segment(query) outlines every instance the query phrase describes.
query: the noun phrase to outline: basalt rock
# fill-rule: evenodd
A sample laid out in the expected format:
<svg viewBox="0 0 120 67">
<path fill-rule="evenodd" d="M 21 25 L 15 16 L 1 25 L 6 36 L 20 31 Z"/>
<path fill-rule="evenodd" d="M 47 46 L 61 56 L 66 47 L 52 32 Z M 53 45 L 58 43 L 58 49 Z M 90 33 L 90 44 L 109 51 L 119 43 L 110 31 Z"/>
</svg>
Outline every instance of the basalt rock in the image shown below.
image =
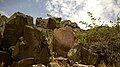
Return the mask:
<svg viewBox="0 0 120 67">
<path fill-rule="evenodd" d="M 19 38 L 20 37 L 23 35 L 24 26 L 27 25 L 33 25 L 33 18 L 27 15 L 23 15 L 25 14 L 18 12 L 16 13 L 15 13 L 7 20 L 5 24 L 5 28 L 3 36 L 4 36 L 2 40 L 2 47 L 7 48 L 11 46 L 16 45 L 17 41 Z"/>
</svg>

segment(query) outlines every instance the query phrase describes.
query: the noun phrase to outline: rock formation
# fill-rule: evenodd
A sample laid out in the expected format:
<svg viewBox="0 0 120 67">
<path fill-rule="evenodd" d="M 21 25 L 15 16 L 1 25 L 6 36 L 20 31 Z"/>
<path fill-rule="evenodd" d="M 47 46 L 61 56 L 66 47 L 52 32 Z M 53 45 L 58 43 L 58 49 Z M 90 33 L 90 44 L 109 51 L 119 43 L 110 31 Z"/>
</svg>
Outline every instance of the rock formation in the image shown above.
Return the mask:
<svg viewBox="0 0 120 67">
<path fill-rule="evenodd" d="M 86 31 L 79 28 L 79 27 L 76 23 L 72 22 L 69 20 L 65 20 L 61 21 L 61 18 L 59 18 L 51 17 L 47 19 L 41 18 L 37 18 L 36 21 L 36 25 L 33 24 L 33 19 L 32 17 L 19 12 L 15 12 L 10 18 L 8 18 L 5 16 L 0 16 L 0 67 L 54 67 L 82 67 L 120 67 L 120 43 L 120 35 L 119 30 L 120 32 L 119 26 L 116 28 L 112 28 L 117 30 L 119 31 L 115 31 L 114 36 L 109 39 L 109 41 L 106 40 L 105 42 L 97 40 L 93 42 L 81 42 L 77 39 L 76 35 L 80 34 L 82 36 L 78 38 L 81 38 L 88 35 L 89 30 Z M 99 27 L 96 29 L 99 30 Z"/>
</svg>

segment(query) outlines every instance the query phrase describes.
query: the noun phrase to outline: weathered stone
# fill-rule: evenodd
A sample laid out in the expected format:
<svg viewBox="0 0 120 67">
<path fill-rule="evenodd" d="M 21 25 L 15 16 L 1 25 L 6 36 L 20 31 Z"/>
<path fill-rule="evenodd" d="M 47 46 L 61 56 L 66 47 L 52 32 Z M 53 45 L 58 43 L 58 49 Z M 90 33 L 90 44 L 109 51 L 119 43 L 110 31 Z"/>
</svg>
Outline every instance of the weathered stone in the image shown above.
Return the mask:
<svg viewBox="0 0 120 67">
<path fill-rule="evenodd" d="M 47 67 L 62 67 L 62 66 L 55 62 L 52 62 L 48 64 Z"/>
<path fill-rule="evenodd" d="M 65 20 L 60 23 L 62 23 L 64 27 L 69 26 L 73 28 L 79 28 L 77 24 L 74 22 L 69 21 L 71 20 Z"/>
<path fill-rule="evenodd" d="M 3 15 L 4 16 L 0 16 L 0 47 L 2 50 L 1 44 L 4 31 L 5 27 L 5 24 L 8 19 L 7 17 Z"/>
<path fill-rule="evenodd" d="M 2 46 L 6 48 L 7 48 L 16 44 L 19 37 L 21 37 L 23 34 L 24 26 L 27 25 L 33 25 L 32 21 L 33 23 L 33 21 L 32 17 L 28 16 L 25 15 L 19 12 L 15 13 L 8 19 L 8 20 L 5 25 L 4 35 L 3 33 L 4 37 L 2 41 Z"/>
<path fill-rule="evenodd" d="M 44 28 L 47 28 L 48 19 L 37 18 L 36 21 L 36 26 Z"/>
<path fill-rule="evenodd" d="M 14 48 L 12 55 L 13 58 L 17 60 L 19 60 L 27 58 L 35 58 L 40 60 L 38 62 L 43 64 L 47 64 L 49 62 L 50 52 L 50 51 L 47 44 L 43 43 L 44 39 L 45 41 L 44 33 L 41 28 L 41 30 L 39 29 L 38 31 L 38 29 L 31 26 L 26 25 L 24 29 L 24 32 L 23 39 L 24 37 L 23 41 L 19 41 L 18 39 L 18 42 Z M 46 30 L 44 29 L 43 29 L 44 31 Z"/>
<path fill-rule="evenodd" d="M 61 29 L 55 29 L 54 32 L 54 51 L 57 52 L 57 55 L 60 56 L 66 57 L 67 53 L 69 50 L 74 44 L 74 37 L 73 33 L 70 29 L 64 28 L 66 29 L 59 28 Z"/>
<path fill-rule="evenodd" d="M 73 64 L 73 66 L 71 67 L 96 67 L 92 65 L 88 65 L 78 64 Z"/>
<path fill-rule="evenodd" d="M 60 67 L 70 67 L 70 65 L 68 61 L 68 58 L 61 57 L 60 57 L 53 58 L 53 61 L 56 62 L 60 65 L 62 66 Z"/>
<path fill-rule="evenodd" d="M 23 54 L 24 54 L 23 50 L 24 51 L 25 46 L 24 48 L 25 44 L 26 45 L 23 40 L 23 37 L 20 37 L 16 45 L 15 46 L 11 46 L 10 49 L 12 49 L 12 58 L 17 61 L 19 61 L 21 58 L 21 52 L 23 52 Z M 22 50 L 20 50 L 21 48 Z M 23 48 L 24 49 L 22 49 L 22 48 Z"/>
<path fill-rule="evenodd" d="M 10 54 L 4 51 L 0 51 L 0 66 L 6 67 L 12 64 L 12 57 L 11 59 Z"/>
<path fill-rule="evenodd" d="M 82 29 L 80 29 L 80 27 L 76 24 L 78 23 L 72 22 L 69 20 L 65 20 L 61 22 L 63 26 L 63 27 L 71 29 L 73 31 L 74 35 L 75 36 L 81 33 L 84 33 L 86 31 Z"/>
<path fill-rule="evenodd" d="M 28 67 L 32 65 L 37 63 L 37 61 L 39 61 L 34 58 L 25 58 L 27 59 L 23 59 L 19 61 L 18 62 L 16 65 L 16 67 Z"/>
<path fill-rule="evenodd" d="M 46 26 L 50 29 L 55 29 L 55 28 L 60 26 L 57 25 L 59 21 L 60 24 L 61 18 L 57 18 L 53 19 L 49 18 L 48 25 Z"/>
<path fill-rule="evenodd" d="M 47 67 L 45 65 L 41 64 L 37 64 L 30 66 L 31 67 Z"/>
<path fill-rule="evenodd" d="M 26 15 L 27 23 L 27 25 L 33 26 L 34 25 L 33 22 L 33 17 L 32 17 L 28 15 Z"/>
<path fill-rule="evenodd" d="M 53 29 L 56 28 L 56 22 L 57 20 L 59 22 L 61 21 L 61 18 L 55 18 L 56 20 L 55 22 L 55 20 L 54 20 L 50 18 L 46 19 L 38 18 L 36 20 L 36 26 L 49 29 Z"/>
<path fill-rule="evenodd" d="M 4 26 L 6 22 L 8 19 L 5 15 L 1 15 L 3 16 L 0 16 L 0 27 Z"/>
<path fill-rule="evenodd" d="M 72 23 L 71 22 L 70 20 L 65 20 L 61 22 L 64 27 L 67 26 L 68 26 Z"/>
<path fill-rule="evenodd" d="M 79 26 L 74 22 L 70 24 L 72 28 L 79 28 Z"/>
<path fill-rule="evenodd" d="M 68 59 L 69 58 L 58 57 L 57 58 L 53 58 L 54 61 L 67 61 Z"/>
</svg>

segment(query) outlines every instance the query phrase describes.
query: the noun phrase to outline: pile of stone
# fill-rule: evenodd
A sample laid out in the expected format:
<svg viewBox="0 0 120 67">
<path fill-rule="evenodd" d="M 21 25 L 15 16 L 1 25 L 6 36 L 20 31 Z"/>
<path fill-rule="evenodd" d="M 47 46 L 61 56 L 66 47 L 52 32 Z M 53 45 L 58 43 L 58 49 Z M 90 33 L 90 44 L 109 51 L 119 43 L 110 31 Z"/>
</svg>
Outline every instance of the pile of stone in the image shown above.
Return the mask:
<svg viewBox="0 0 120 67">
<path fill-rule="evenodd" d="M 78 42 L 75 38 L 75 35 L 79 33 L 84 33 L 85 31 L 79 28 L 77 24 L 72 22 L 69 20 L 67 20 L 61 21 L 61 18 L 47 18 L 49 19 L 37 18 L 36 21 L 36 25 L 33 24 L 33 19 L 32 17 L 19 12 L 15 12 L 10 18 L 8 18 L 5 16 L 0 16 L 0 64 L 1 66 L 0 67 L 96 67 L 108 67 L 108 65 L 112 67 L 115 66 L 119 67 L 120 64 L 118 60 L 120 59 L 118 56 L 119 56 L 120 49 L 119 51 L 116 49 L 117 47 L 114 48 L 113 46 L 101 46 L 94 44 L 82 44 Z M 115 54 L 108 55 L 109 51 L 112 53 L 111 50 L 112 48 L 114 53 L 115 50 Z M 60 23 L 62 26 L 57 25 L 56 21 L 60 22 Z M 112 63 L 112 60 L 116 62 Z M 115 55 L 115 59 L 114 57 Z"/>
</svg>

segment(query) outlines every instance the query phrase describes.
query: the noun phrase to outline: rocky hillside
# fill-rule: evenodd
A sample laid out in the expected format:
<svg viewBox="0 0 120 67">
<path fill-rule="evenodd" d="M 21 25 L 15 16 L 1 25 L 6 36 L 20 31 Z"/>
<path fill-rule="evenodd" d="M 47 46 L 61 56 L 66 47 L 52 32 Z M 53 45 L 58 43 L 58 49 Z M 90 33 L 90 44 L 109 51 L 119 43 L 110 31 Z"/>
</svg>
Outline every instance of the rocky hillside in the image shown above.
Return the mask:
<svg viewBox="0 0 120 67">
<path fill-rule="evenodd" d="M 47 19 L 41 18 L 42 17 L 36 19 L 36 25 L 33 24 L 33 17 L 29 16 L 19 12 L 16 12 L 9 18 L 3 15 L 4 16 L 0 16 L 0 67 L 120 67 L 120 28 L 118 24 L 112 27 L 104 26 L 99 26 L 93 29 L 85 30 L 80 29 L 77 24 L 72 22 L 69 20 L 65 20 L 61 21 L 61 18 L 55 18 L 57 17 L 48 16 L 51 17 Z"/>
</svg>

